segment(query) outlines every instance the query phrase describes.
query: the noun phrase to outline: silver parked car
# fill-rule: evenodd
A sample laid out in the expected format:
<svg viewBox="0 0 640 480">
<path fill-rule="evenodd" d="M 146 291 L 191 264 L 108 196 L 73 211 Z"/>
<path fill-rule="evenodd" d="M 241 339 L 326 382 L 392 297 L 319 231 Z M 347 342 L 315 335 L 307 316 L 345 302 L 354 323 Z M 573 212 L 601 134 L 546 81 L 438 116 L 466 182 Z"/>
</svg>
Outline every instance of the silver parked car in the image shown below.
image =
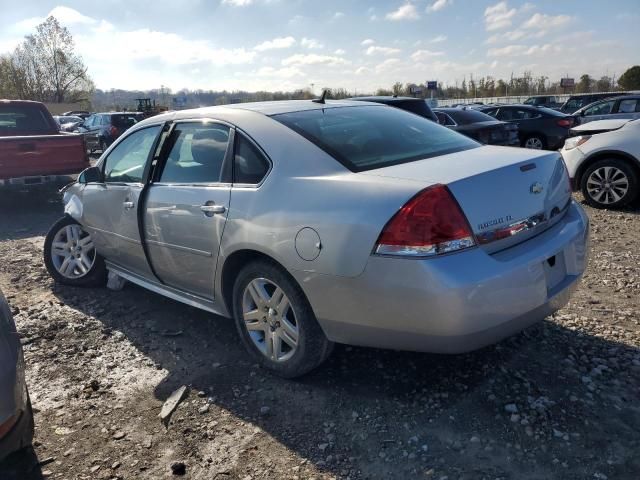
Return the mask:
<svg viewBox="0 0 640 480">
<path fill-rule="evenodd" d="M 12 316 L 5 298 L 0 290 L 0 461 L 12 452 L 31 445 L 34 430 L 33 421 L 33 415 L 25 381 L 24 362 L 21 346 Z"/>
<path fill-rule="evenodd" d="M 363 102 L 319 100 L 241 104 L 167 113 L 136 124 L 64 193 L 66 216 L 52 227 L 45 241 L 44 261 L 54 279 L 70 285 L 103 285 L 107 269 L 117 276 L 184 303 L 235 319 L 238 331 L 249 352 L 264 365 L 284 376 L 298 376 L 320 364 L 329 354 L 334 342 L 387 348 L 450 353 L 463 352 L 491 344 L 538 321 L 566 304 L 587 263 L 588 219 L 572 198 L 567 173 L 559 153 L 486 146 L 421 117 L 384 105 Z"/>
</svg>

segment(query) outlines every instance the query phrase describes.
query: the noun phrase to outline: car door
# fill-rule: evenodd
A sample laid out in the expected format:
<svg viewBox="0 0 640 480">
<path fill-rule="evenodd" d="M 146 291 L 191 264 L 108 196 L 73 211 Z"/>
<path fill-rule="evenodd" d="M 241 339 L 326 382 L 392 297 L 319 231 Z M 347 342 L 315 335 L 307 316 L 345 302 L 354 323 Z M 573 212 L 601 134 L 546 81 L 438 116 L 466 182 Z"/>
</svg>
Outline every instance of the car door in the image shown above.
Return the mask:
<svg viewBox="0 0 640 480">
<path fill-rule="evenodd" d="M 103 182 L 86 184 L 82 194 L 83 211 L 82 223 L 92 235 L 97 251 L 108 260 L 131 272 L 144 277 L 152 278 L 152 274 L 145 256 L 138 225 L 138 216 L 139 202 L 150 160 L 162 128 L 162 123 L 133 131 L 114 147 L 102 161 L 101 166 L 103 170 Z"/>
<path fill-rule="evenodd" d="M 94 150 L 98 148 L 97 136 L 95 134 L 94 126 L 96 121 L 97 115 L 92 115 L 86 119 L 82 126 L 85 139 L 87 147 L 90 151 Z"/>
<path fill-rule="evenodd" d="M 164 284 L 207 299 L 214 299 L 214 281 L 220 244 L 229 209 L 231 182 L 222 171 L 227 171 L 230 160 L 233 131 L 228 125 L 212 121 L 180 121 L 174 125 L 163 151 L 163 156 L 148 190 L 144 212 L 144 230 L 147 249 L 152 267 L 157 276 Z"/>
</svg>

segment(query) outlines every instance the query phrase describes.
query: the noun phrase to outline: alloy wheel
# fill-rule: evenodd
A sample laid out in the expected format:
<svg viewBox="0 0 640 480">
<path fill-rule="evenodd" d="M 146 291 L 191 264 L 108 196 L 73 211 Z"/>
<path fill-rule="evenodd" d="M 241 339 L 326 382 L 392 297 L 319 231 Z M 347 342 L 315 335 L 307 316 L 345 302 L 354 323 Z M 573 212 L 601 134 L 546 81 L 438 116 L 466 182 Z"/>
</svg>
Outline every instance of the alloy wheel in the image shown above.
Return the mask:
<svg viewBox="0 0 640 480">
<path fill-rule="evenodd" d="M 80 225 L 74 224 L 63 226 L 55 235 L 51 247 L 51 258 L 54 268 L 64 277 L 70 279 L 75 279 L 83 277 L 90 271 L 94 264 L 96 259 L 96 251 L 91 237 Z"/>
<path fill-rule="evenodd" d="M 629 189 L 629 180 L 623 171 L 613 166 L 603 166 L 593 171 L 588 178 L 586 186 L 589 196 L 595 201 L 599 203 L 608 205 L 619 201 L 626 195 Z"/>
<path fill-rule="evenodd" d="M 532 138 L 528 138 L 525 142 L 525 148 L 534 149 L 543 149 L 543 145 L 542 140 L 536 137 L 530 137 Z"/>
<path fill-rule="evenodd" d="M 271 280 L 264 278 L 255 278 L 244 288 L 242 303 L 242 313 L 245 326 L 253 343 L 261 353 L 271 360 L 277 362 L 283 362 L 291 358 L 297 350 L 299 341 L 299 330 L 295 312 L 287 296 L 281 288 Z"/>
</svg>

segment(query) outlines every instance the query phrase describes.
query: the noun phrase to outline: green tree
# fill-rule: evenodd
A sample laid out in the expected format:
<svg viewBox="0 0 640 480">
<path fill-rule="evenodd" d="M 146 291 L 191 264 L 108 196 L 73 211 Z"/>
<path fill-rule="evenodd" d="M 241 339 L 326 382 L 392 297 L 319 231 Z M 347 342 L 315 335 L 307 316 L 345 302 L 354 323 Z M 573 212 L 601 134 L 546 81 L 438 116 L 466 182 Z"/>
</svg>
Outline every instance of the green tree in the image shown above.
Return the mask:
<svg viewBox="0 0 640 480">
<path fill-rule="evenodd" d="M 576 93 L 587 93 L 591 92 L 593 87 L 594 81 L 588 74 L 582 74 L 580 79 L 575 88 Z"/>
<path fill-rule="evenodd" d="M 626 90 L 640 90 L 640 65 L 636 65 L 631 67 L 622 74 L 619 78 L 617 83 L 621 87 Z"/>
</svg>

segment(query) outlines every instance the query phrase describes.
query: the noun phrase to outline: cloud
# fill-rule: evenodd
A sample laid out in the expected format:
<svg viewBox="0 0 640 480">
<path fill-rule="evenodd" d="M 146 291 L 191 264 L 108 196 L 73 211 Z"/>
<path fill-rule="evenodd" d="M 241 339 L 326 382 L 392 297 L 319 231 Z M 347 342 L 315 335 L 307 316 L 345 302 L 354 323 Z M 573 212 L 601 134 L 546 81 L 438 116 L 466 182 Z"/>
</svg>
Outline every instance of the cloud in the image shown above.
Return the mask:
<svg viewBox="0 0 640 480">
<path fill-rule="evenodd" d="M 555 28 L 565 26 L 573 20 L 573 17 L 566 15 L 560 15 L 554 16 L 545 14 L 535 13 L 530 19 L 523 23 L 522 27 L 528 29 L 547 28 Z"/>
<path fill-rule="evenodd" d="M 487 31 L 492 31 L 506 28 L 512 25 L 512 21 L 517 12 L 516 8 L 509 9 L 506 1 L 502 1 L 486 8 L 484 14 L 485 27 Z"/>
<path fill-rule="evenodd" d="M 342 12 L 339 11 L 335 13 L 332 18 L 335 20 L 340 19 L 345 17 L 345 14 Z"/>
<path fill-rule="evenodd" d="M 530 56 L 542 54 L 546 54 L 550 52 L 558 52 L 562 49 L 556 45 L 548 44 L 527 46 L 519 44 L 514 45 L 509 45 L 504 47 L 489 49 L 487 56 L 491 57 L 523 56 Z"/>
<path fill-rule="evenodd" d="M 452 4 L 454 0 L 436 0 L 433 4 L 429 5 L 426 10 L 428 13 L 435 12 L 439 11 Z"/>
<path fill-rule="evenodd" d="M 286 67 L 278 69 L 272 67 L 266 66 L 268 67 L 263 67 L 258 70 L 257 75 L 265 77 L 288 78 L 292 78 L 298 76 L 302 76 L 305 74 L 299 68 L 295 67 Z"/>
<path fill-rule="evenodd" d="M 253 0 L 222 0 L 221 4 L 227 4 L 232 6 L 239 7 L 247 6 L 253 3 Z"/>
<path fill-rule="evenodd" d="M 439 43 L 444 42 L 446 41 L 448 37 L 444 35 L 438 35 L 430 40 L 429 43 Z"/>
<path fill-rule="evenodd" d="M 396 48 L 390 47 L 375 46 L 371 46 L 366 49 L 365 53 L 370 56 L 379 54 L 387 56 L 392 55 L 399 53 L 401 50 Z"/>
<path fill-rule="evenodd" d="M 340 57 L 336 56 L 313 54 L 296 54 L 282 60 L 281 64 L 286 66 L 293 65 L 318 65 L 320 64 L 329 66 L 344 65 L 349 64 L 350 62 Z"/>
<path fill-rule="evenodd" d="M 307 48 L 310 49 L 319 49 L 323 48 L 323 46 L 318 40 L 304 37 L 306 38 L 302 38 L 301 42 L 300 42 L 302 46 Z"/>
<path fill-rule="evenodd" d="M 363 46 L 373 45 L 375 42 L 374 40 L 369 38 L 362 41 L 361 44 Z"/>
<path fill-rule="evenodd" d="M 416 62 L 423 62 L 434 57 L 443 56 L 445 52 L 434 52 L 426 49 L 418 50 L 411 55 L 412 60 Z"/>
<path fill-rule="evenodd" d="M 278 49 L 284 49 L 292 47 L 295 43 L 295 37 L 289 36 L 287 37 L 283 37 L 275 38 L 272 40 L 265 41 L 261 43 L 254 47 L 254 50 L 259 51 L 264 51 Z"/>
<path fill-rule="evenodd" d="M 397 58 L 390 58 L 377 65 L 376 64 L 375 70 L 377 74 L 382 73 L 382 72 L 391 70 L 391 69 L 396 67 L 401 64 L 401 60 Z"/>
<path fill-rule="evenodd" d="M 412 3 L 408 3 L 401 6 L 396 10 L 387 14 L 386 17 L 389 20 L 395 21 L 410 20 L 418 20 L 420 17 L 416 8 Z"/>
<path fill-rule="evenodd" d="M 346 51 L 343 49 L 338 49 L 334 51 L 334 54 L 337 55 L 341 56 L 346 54 Z"/>
<path fill-rule="evenodd" d="M 370 69 L 366 67 L 362 66 L 362 67 L 357 68 L 355 72 L 356 75 L 363 75 L 370 72 Z"/>
</svg>

